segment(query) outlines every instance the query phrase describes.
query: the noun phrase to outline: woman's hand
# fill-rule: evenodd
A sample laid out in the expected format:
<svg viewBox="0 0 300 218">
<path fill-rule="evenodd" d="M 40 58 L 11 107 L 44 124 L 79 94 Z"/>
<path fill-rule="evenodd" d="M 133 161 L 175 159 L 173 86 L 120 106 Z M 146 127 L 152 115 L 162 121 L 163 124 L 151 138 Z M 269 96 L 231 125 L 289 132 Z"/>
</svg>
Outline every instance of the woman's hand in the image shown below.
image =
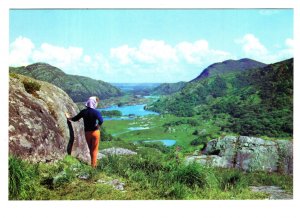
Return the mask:
<svg viewBox="0 0 300 218">
<path fill-rule="evenodd" d="M 67 112 L 65 112 L 65 115 L 68 120 L 70 120 L 71 117 L 69 113 Z"/>
</svg>

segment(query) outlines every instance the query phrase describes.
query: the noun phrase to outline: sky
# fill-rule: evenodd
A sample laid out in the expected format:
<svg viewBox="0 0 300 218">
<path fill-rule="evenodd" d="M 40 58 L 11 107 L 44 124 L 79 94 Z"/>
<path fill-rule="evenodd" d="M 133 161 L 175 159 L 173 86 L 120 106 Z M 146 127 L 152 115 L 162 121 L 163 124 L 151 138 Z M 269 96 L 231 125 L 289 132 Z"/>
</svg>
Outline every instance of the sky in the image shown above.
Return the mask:
<svg viewBox="0 0 300 218">
<path fill-rule="evenodd" d="M 284 60 L 293 57 L 294 40 L 293 35 L 293 9 L 155 9 L 38 9 L 9 9 L 9 66 L 24 66 L 38 62 L 45 62 L 61 69 L 66 73 L 87 76 L 92 78 L 114 83 L 169 82 L 190 81 L 199 75 L 205 68 L 214 63 L 232 59 L 250 58 L 268 64 Z"/>
</svg>

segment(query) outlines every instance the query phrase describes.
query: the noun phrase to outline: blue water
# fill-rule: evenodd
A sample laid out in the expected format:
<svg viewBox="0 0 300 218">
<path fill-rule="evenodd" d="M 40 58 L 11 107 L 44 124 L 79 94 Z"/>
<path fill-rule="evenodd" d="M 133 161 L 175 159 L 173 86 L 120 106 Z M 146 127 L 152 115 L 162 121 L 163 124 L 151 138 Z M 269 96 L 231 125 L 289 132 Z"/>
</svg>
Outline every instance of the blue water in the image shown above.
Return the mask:
<svg viewBox="0 0 300 218">
<path fill-rule="evenodd" d="M 106 111 L 116 110 L 121 111 L 123 117 L 124 116 L 129 116 L 127 115 L 134 114 L 136 116 L 156 115 L 160 115 L 157 113 L 152 111 L 148 111 L 144 109 L 145 104 L 140 105 L 124 106 L 119 107 L 117 106 L 112 106 L 107 108 L 103 108 L 99 110 L 101 111 L 105 110 Z M 114 118 L 109 118 L 112 119 L 116 119 Z M 123 118 L 119 118 L 117 119 L 121 119 Z"/>
<path fill-rule="evenodd" d="M 172 140 L 167 139 L 163 140 L 148 140 L 143 142 L 161 142 L 166 146 L 171 146 L 175 144 L 176 142 L 176 140 Z"/>
</svg>

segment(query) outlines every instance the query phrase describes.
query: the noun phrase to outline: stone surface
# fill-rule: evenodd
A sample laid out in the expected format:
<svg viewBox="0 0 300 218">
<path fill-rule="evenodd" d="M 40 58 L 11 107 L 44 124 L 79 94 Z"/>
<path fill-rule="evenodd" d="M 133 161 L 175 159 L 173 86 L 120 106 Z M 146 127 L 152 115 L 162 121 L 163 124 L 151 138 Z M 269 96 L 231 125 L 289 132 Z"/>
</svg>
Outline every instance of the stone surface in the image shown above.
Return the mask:
<svg viewBox="0 0 300 218">
<path fill-rule="evenodd" d="M 39 81 L 19 75 L 18 78 L 10 78 L 9 85 L 9 153 L 27 160 L 34 162 L 49 162 L 61 159 L 67 154 L 67 149 L 73 147 L 71 154 L 84 161 L 89 162 L 89 152 L 85 140 L 83 125 L 82 121 L 74 123 L 68 125 L 65 115 L 66 110 L 73 115 L 77 114 L 79 111 L 76 105 L 66 93 L 59 88 L 46 82 Z M 42 88 L 33 95 L 26 91 L 22 82 L 24 78 L 39 83 Z"/>
<path fill-rule="evenodd" d="M 267 199 L 274 200 L 291 200 L 293 199 L 293 195 L 287 193 L 279 187 L 275 186 L 250 186 L 250 189 L 254 192 L 263 192 L 269 194 L 269 198 Z"/>
<path fill-rule="evenodd" d="M 112 148 L 104 149 L 100 151 L 101 154 L 108 155 L 136 155 L 137 153 L 128 149 L 121 148 L 117 148 L 113 147 Z"/>
<path fill-rule="evenodd" d="M 99 179 L 98 181 L 97 179 L 97 183 L 101 183 L 113 186 L 116 190 L 124 191 L 125 190 L 124 186 L 125 188 L 125 183 L 121 182 L 117 179 L 111 180 L 106 181 L 106 180 Z"/>
<path fill-rule="evenodd" d="M 217 167 L 232 168 L 237 168 L 246 171 L 256 171 L 279 172 L 291 174 L 293 171 L 293 145 L 291 141 L 285 140 L 278 140 L 272 141 L 254 137 L 240 136 L 225 136 L 224 138 L 214 139 L 208 142 L 203 152 L 204 155 L 199 156 L 187 157 L 187 161 L 195 161 L 202 164 L 206 164 Z"/>
</svg>

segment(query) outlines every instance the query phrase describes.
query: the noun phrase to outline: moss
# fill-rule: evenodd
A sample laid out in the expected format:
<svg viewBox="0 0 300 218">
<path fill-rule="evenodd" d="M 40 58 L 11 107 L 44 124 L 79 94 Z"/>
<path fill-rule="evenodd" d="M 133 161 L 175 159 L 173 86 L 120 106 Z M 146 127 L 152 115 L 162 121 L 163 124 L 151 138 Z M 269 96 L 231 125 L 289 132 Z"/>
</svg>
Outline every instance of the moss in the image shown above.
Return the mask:
<svg viewBox="0 0 300 218">
<path fill-rule="evenodd" d="M 17 73 L 9 73 L 9 75 L 12 79 L 13 78 L 19 79 L 19 77 Z"/>
<path fill-rule="evenodd" d="M 26 91 L 27 92 L 33 95 L 37 95 L 37 93 L 36 92 L 40 90 L 41 86 L 42 85 L 37 82 L 26 78 L 26 80 L 25 78 L 22 82 Z"/>
</svg>

